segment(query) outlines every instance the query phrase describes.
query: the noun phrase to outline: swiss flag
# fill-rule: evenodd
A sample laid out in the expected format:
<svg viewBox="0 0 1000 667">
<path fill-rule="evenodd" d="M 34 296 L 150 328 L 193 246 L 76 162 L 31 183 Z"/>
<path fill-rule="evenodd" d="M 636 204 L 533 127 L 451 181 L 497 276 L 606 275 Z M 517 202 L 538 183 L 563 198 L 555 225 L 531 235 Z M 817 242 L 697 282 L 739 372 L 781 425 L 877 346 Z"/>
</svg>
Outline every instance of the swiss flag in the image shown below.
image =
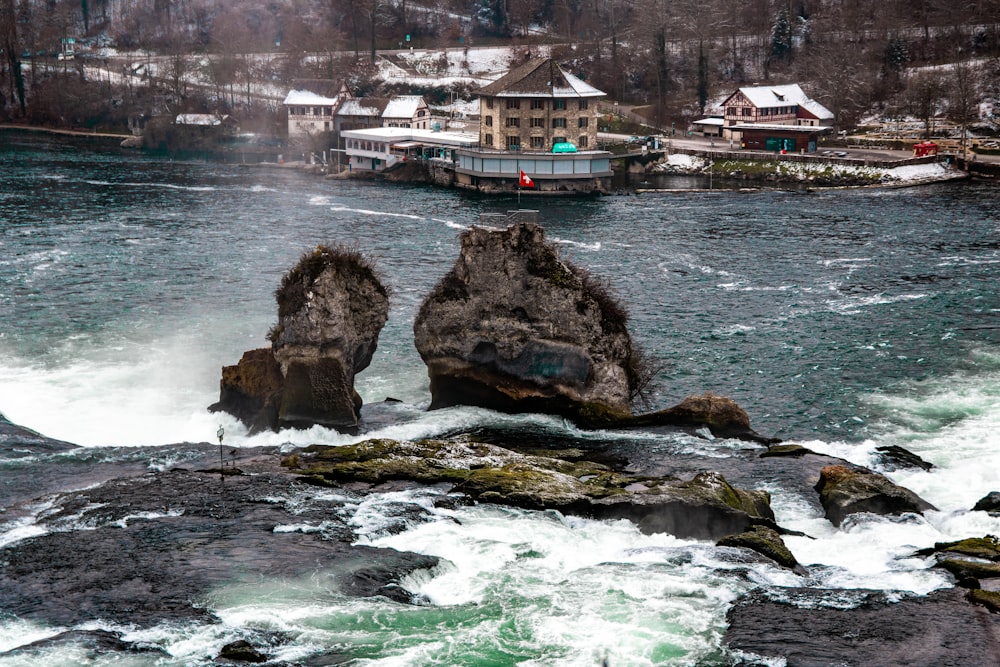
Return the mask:
<svg viewBox="0 0 1000 667">
<path fill-rule="evenodd" d="M 534 181 L 522 170 L 520 170 L 519 177 L 519 187 L 534 188 Z"/>
</svg>

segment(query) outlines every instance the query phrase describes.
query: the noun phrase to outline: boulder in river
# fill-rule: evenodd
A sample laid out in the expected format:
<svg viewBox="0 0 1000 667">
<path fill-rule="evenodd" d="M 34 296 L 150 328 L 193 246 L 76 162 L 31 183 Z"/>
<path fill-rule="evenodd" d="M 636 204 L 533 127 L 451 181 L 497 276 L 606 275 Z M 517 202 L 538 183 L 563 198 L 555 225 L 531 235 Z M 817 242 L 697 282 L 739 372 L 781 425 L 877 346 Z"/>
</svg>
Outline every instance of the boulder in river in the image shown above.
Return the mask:
<svg viewBox="0 0 1000 667">
<path fill-rule="evenodd" d="M 820 479 L 816 485 L 826 516 L 834 525 L 839 526 L 849 514 L 865 512 L 884 515 L 891 514 L 897 515 L 909 512 L 919 513 L 935 507 L 911 491 L 897 485 L 884 476 L 869 470 L 837 465 L 831 465 L 820 469 Z"/>
<path fill-rule="evenodd" d="M 584 421 L 629 417 L 631 401 L 641 389 L 640 359 L 626 327 L 627 314 L 599 280 L 560 258 L 554 246 L 545 241 L 543 229 L 535 223 L 519 223 L 502 230 L 474 226 L 460 235 L 461 249 L 454 266 L 423 302 L 414 322 L 415 346 L 428 367 L 433 409 L 461 404 L 481 406 L 505 412 L 542 412 Z"/>
<path fill-rule="evenodd" d="M 231 413 L 255 431 L 285 427 L 306 427 L 317 424 L 333 428 L 353 429 L 358 426 L 362 400 L 354 388 L 354 377 L 369 365 L 376 349 L 379 335 L 388 317 L 388 291 L 379 278 L 372 264 L 358 252 L 344 247 L 322 245 L 304 256 L 283 278 L 275 294 L 278 304 L 278 321 L 269 334 L 272 348 L 248 351 L 237 365 L 224 367 L 219 401 L 209 409 Z"/>
</svg>

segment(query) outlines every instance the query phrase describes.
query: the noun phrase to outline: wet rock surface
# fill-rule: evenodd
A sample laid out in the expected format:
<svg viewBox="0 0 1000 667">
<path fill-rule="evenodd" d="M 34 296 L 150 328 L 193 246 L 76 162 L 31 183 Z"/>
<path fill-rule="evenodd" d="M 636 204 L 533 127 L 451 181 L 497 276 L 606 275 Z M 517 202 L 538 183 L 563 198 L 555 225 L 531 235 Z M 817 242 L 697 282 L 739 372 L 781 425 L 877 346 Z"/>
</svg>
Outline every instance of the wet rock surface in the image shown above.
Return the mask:
<svg viewBox="0 0 1000 667">
<path fill-rule="evenodd" d="M 771 658 L 784 658 L 788 667 L 870 666 L 891 667 L 957 667 L 1000 664 L 1000 616 L 967 601 L 964 592 L 952 589 L 934 592 L 924 597 L 859 590 L 782 589 L 773 591 L 757 590 L 742 597 L 727 614 L 729 625 L 723 641 L 729 649 Z M 745 657 L 735 663 L 746 667 L 763 664 L 761 660 Z"/>
<path fill-rule="evenodd" d="M 901 514 L 909 512 L 918 513 L 935 508 L 911 491 L 895 484 L 882 475 L 869 471 L 849 468 L 845 466 L 836 465 L 823 468 L 820 472 L 820 479 L 816 487 L 827 517 L 833 524 L 839 526 L 849 514 L 864 512 L 879 514 Z"/>
<path fill-rule="evenodd" d="M 337 502 L 317 503 L 311 510 L 289 509 L 293 498 L 311 491 L 276 468 L 277 452 L 263 451 L 241 464 L 257 470 L 254 475 L 227 475 L 222 483 L 218 474 L 178 469 L 139 477 L 113 479 L 94 488 L 60 495 L 40 523 L 51 532 L 19 542 L 1 552 L 0 595 L 5 612 L 55 625 L 74 625 L 94 618 L 141 627 L 168 621 L 211 620 L 212 613 L 206 606 L 206 596 L 217 587 L 266 576 L 305 577 L 319 570 L 331 573 L 331 586 L 346 595 L 380 595 L 389 590 L 391 599 L 409 601 L 397 582 L 410 572 L 435 566 L 436 558 L 350 544 L 355 535 L 343 519 L 338 520 Z M 300 523 L 311 518 L 325 526 L 321 532 L 275 532 L 275 526 Z"/>
<path fill-rule="evenodd" d="M 414 480 L 426 484 L 446 484 L 454 492 L 462 493 L 475 500 L 532 509 L 550 509 L 600 519 L 630 519 L 646 533 L 666 532 L 683 538 L 714 539 L 740 532 L 757 523 L 773 525 L 774 519 L 766 492 L 734 488 L 717 472 L 701 472 L 688 479 L 641 477 L 623 474 L 602 463 L 579 458 L 573 460 L 535 454 L 523 454 L 482 442 L 462 439 L 403 442 L 381 439 L 340 447 L 314 446 L 285 458 L 286 465 L 306 476 L 335 483 L 362 482 L 374 485 L 393 480 Z"/>
</svg>

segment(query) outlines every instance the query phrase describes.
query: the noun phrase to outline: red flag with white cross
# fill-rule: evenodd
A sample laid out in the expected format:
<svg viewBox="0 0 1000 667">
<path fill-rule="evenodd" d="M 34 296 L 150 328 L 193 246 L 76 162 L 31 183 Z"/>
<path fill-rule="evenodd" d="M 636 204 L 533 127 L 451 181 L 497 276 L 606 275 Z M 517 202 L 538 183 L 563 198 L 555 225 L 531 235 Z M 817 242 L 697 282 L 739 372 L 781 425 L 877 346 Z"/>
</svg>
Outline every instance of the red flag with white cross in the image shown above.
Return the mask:
<svg viewBox="0 0 1000 667">
<path fill-rule="evenodd" d="M 520 170 L 519 181 L 519 187 L 534 188 L 534 181 L 522 170 Z"/>
</svg>

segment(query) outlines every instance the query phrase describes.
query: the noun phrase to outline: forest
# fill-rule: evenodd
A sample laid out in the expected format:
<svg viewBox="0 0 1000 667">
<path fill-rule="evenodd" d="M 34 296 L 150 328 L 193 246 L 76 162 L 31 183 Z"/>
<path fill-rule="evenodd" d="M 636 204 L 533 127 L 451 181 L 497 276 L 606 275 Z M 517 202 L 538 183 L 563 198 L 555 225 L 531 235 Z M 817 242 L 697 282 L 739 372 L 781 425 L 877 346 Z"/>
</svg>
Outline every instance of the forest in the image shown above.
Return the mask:
<svg viewBox="0 0 1000 667">
<path fill-rule="evenodd" d="M 1000 66 L 1000 0 L 591 0 L 141 0 L 0 0 L 0 120 L 90 128 L 125 127 L 129 115 L 192 112 L 233 113 L 264 128 L 278 128 L 280 109 L 248 93 L 263 84 L 279 88 L 298 78 L 346 79 L 356 94 L 385 92 L 374 65 L 382 50 L 414 46 L 426 50 L 506 44 L 526 53 L 538 45 L 547 45 L 565 67 L 623 104 L 644 106 L 646 116 L 659 126 L 685 122 L 704 113 L 714 100 L 742 85 L 794 82 L 835 113 L 838 127 L 850 128 L 867 117 L 942 117 L 993 135 L 1000 124 Z M 142 87 L 109 73 L 122 62 L 132 68 L 143 58 L 163 63 Z M 57 59 L 62 43 L 69 36 L 84 49 L 72 62 Z M 414 90 L 430 98 L 470 94 L 468 90 Z M 104 60 L 106 78 L 85 66 L 87 57 Z M 194 69 L 209 86 L 188 86 Z"/>
</svg>

